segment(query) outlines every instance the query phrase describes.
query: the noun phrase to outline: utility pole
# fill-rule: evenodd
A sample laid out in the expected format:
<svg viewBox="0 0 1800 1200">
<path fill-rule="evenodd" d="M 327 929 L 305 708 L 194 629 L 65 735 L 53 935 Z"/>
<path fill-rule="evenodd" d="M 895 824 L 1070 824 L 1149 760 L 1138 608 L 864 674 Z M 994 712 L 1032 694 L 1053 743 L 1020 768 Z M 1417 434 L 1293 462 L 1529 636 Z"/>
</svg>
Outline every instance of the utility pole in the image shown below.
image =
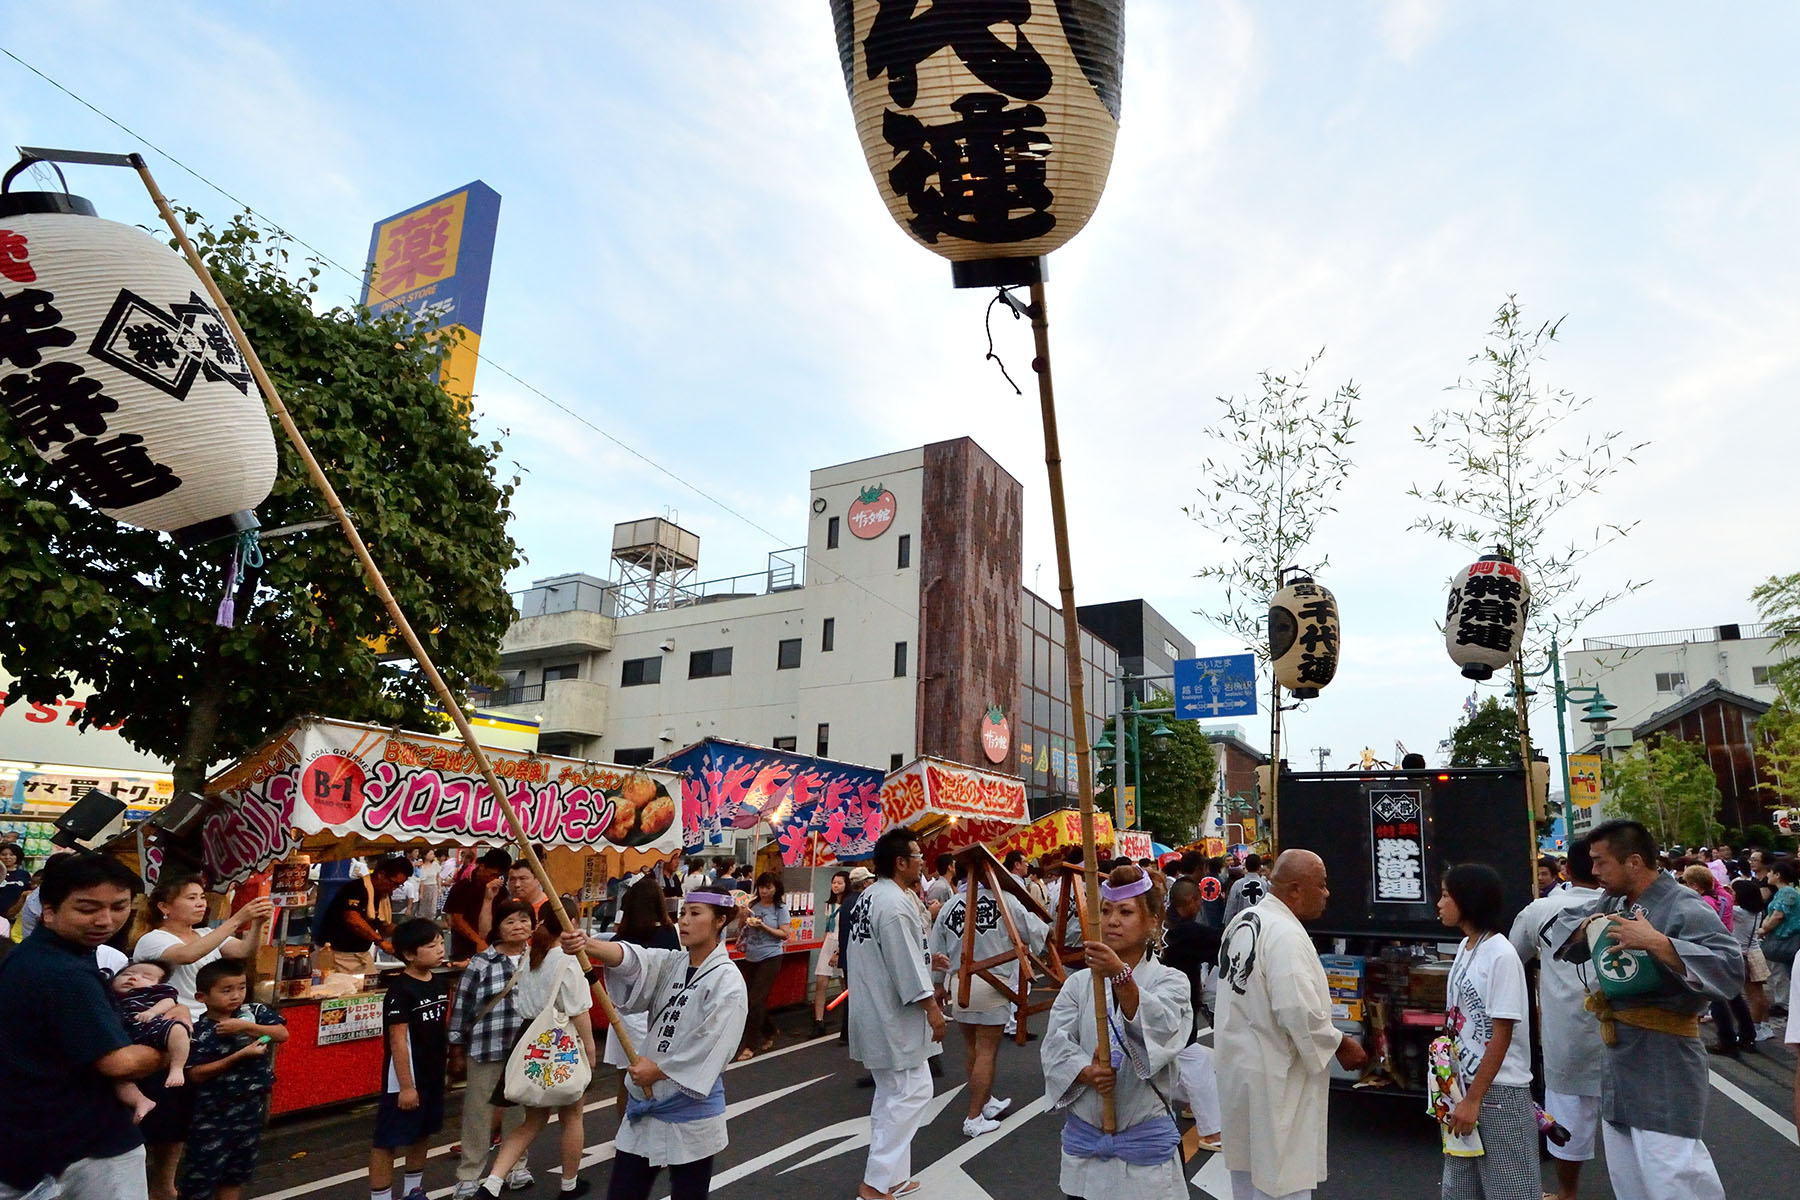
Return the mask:
<svg viewBox="0 0 1800 1200">
<path fill-rule="evenodd" d="M 1327 768 L 1327 760 L 1333 751 L 1329 748 L 1322 748 L 1314 747 L 1312 753 L 1316 755 L 1319 761 L 1319 770 L 1322 774 Z"/>
</svg>

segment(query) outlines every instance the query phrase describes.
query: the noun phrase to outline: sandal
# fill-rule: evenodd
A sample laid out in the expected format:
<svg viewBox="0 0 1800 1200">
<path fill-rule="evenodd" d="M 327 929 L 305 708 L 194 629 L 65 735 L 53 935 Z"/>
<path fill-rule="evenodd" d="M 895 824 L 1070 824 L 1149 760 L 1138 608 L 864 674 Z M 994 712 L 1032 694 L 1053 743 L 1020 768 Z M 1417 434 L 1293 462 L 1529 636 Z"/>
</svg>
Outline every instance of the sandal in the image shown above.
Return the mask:
<svg viewBox="0 0 1800 1200">
<path fill-rule="evenodd" d="M 748 1061 L 754 1058 L 756 1053 L 753 1049 L 747 1048 L 743 1048 L 733 1060 L 740 1063 Z"/>
</svg>

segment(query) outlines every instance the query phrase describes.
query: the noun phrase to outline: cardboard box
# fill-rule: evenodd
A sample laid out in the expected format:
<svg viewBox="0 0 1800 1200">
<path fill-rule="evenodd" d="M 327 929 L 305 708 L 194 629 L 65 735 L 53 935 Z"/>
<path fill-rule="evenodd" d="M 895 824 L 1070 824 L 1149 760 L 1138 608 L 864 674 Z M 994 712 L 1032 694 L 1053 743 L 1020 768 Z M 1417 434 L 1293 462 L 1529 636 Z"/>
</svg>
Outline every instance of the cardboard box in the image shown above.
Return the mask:
<svg viewBox="0 0 1800 1200">
<path fill-rule="evenodd" d="M 1443 1012 L 1446 1007 L 1448 978 L 1452 964 L 1445 962 L 1433 962 L 1412 967 L 1408 977 L 1408 1004 L 1414 1008 Z"/>
<path fill-rule="evenodd" d="M 1332 1005 L 1332 1014 L 1334 1021 L 1340 1020 L 1360 1023 L 1362 1019 L 1362 1002 L 1358 999 L 1351 999 L 1341 1000 L 1334 998 Z"/>
</svg>

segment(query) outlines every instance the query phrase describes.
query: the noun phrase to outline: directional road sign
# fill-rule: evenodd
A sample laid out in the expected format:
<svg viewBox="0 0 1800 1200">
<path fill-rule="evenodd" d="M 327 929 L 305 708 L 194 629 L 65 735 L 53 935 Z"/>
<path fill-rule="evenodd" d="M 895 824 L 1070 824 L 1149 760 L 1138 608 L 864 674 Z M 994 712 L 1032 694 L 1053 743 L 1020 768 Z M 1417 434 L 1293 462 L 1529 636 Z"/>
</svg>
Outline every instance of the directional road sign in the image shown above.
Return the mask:
<svg viewBox="0 0 1800 1200">
<path fill-rule="evenodd" d="M 1255 656 L 1251 654 L 1177 660 L 1174 665 L 1175 699 L 1175 716 L 1179 719 L 1198 719 L 1253 715 L 1257 712 Z"/>
</svg>

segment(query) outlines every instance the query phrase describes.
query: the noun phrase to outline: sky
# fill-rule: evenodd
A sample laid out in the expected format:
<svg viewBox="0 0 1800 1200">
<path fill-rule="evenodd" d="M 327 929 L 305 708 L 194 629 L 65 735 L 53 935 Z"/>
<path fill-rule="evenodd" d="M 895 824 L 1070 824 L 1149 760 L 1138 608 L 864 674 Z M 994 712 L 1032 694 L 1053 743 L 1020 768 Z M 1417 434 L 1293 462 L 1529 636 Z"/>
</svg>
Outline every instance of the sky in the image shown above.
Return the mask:
<svg viewBox="0 0 1800 1200">
<path fill-rule="evenodd" d="M 1800 22 L 1792 5 L 1434 3 L 1430 0 L 1264 6 L 1213 0 L 1130 0 L 1122 120 L 1107 190 L 1089 227 L 1050 259 L 1049 303 L 1078 601 L 1146 598 L 1210 654 L 1240 647 L 1196 614 L 1221 598 L 1193 573 L 1227 549 L 1189 519 L 1219 402 L 1325 349 L 1312 382 L 1360 389 L 1355 470 L 1317 538 L 1342 615 L 1343 655 L 1335 683 L 1286 721 L 1290 758 L 1326 746 L 1339 767 L 1367 745 L 1389 759 L 1397 741 L 1433 756 L 1470 695 L 1439 634 L 1446 584 L 1469 553 L 1408 527 L 1422 512 L 1406 488 L 1449 478 L 1449 464 L 1412 439 L 1464 370 L 1508 294 L 1535 320 L 1564 320 L 1538 382 L 1593 399 L 1568 436 L 1616 430 L 1647 447 L 1558 531 L 1564 542 L 1604 524 L 1637 522 L 1630 536 L 1583 563 L 1584 591 L 1649 581 L 1579 631 L 1592 636 L 1754 621 L 1750 589 L 1800 565 L 1779 464 L 1799 437 L 1800 81 L 1788 59 Z M 576 570 L 605 575 L 613 522 L 668 513 L 702 537 L 702 578 L 762 570 L 767 552 L 804 541 L 810 468 L 970 435 L 1025 485 L 1025 584 L 1053 597 L 1056 572 L 1035 396 L 1016 397 L 984 354 L 984 292 L 952 290 L 948 265 L 906 238 L 880 203 L 856 138 L 825 2 L 384 6 L 335 2 L 135 5 L 69 0 L 9 9 L 0 46 L 156 146 L 152 150 L 11 59 L 0 56 L 0 129 L 9 143 L 144 153 L 168 195 L 223 220 L 241 201 L 342 265 L 322 276 L 328 302 L 353 301 L 373 221 L 478 178 L 503 196 L 476 398 L 476 423 L 523 475 L 514 532 L 528 560 L 508 586 Z M 149 225 L 155 214 L 131 173 L 80 167 L 70 184 L 112 218 Z M 996 349 L 1017 378 L 1029 378 L 1030 329 L 996 316 Z"/>
</svg>

